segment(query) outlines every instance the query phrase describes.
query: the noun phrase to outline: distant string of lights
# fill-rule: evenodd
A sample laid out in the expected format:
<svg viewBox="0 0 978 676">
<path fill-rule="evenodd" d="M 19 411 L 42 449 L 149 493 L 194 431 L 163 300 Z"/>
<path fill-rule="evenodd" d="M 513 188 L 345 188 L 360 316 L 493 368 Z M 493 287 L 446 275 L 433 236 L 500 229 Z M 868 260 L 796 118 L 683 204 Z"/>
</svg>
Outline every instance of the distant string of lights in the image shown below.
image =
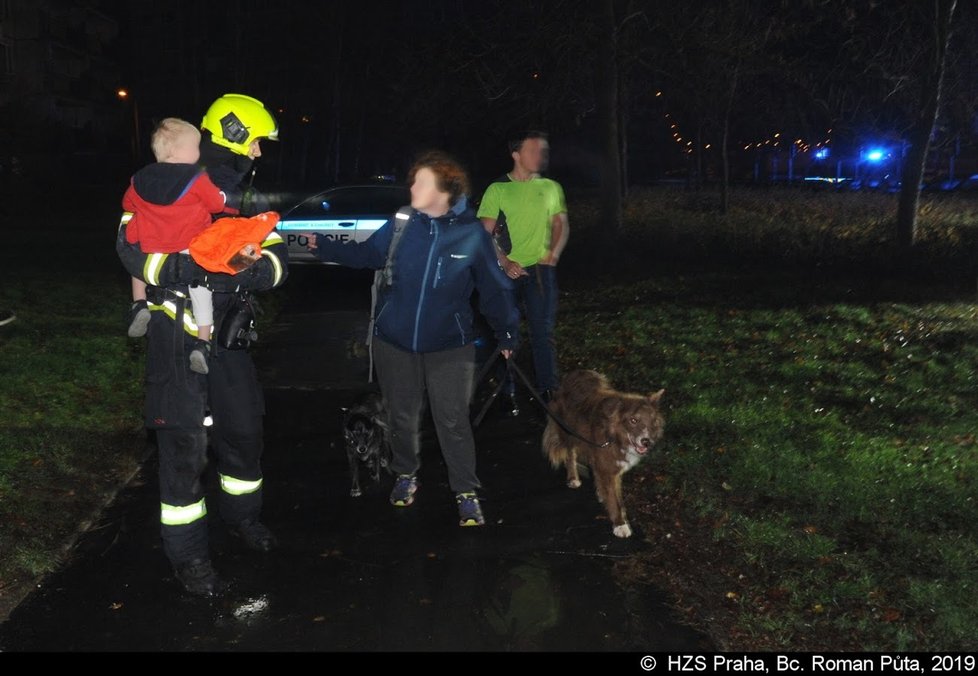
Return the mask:
<svg viewBox="0 0 978 676">
<path fill-rule="evenodd" d="M 802 137 L 788 143 L 783 140 L 781 132 L 776 132 L 770 137 L 759 141 L 747 142 L 742 141 L 740 145 L 745 152 L 752 149 L 759 150 L 765 148 L 781 148 L 783 143 L 786 146 L 793 146 L 798 153 L 814 152 L 816 159 L 825 159 L 828 155 L 832 129 L 826 131 L 825 139 L 815 142 L 806 142 Z M 687 136 L 683 135 L 676 120 L 669 112 L 665 112 L 664 117 L 669 124 L 670 131 L 673 141 L 677 143 L 685 154 L 692 154 L 696 148 L 694 141 Z M 701 144 L 700 150 L 710 150 L 714 144 L 710 143 Z M 657 91 L 655 97 L 660 99 L 663 95 L 663 91 Z"/>
</svg>

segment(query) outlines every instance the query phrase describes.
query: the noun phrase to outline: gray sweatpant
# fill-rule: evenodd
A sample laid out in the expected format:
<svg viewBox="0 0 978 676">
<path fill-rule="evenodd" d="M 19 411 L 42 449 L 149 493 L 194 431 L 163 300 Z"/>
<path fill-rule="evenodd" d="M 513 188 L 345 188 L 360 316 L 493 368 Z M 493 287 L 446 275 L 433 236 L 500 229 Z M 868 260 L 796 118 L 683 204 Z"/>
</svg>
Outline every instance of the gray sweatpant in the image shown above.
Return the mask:
<svg viewBox="0 0 978 676">
<path fill-rule="evenodd" d="M 387 405 L 391 431 L 392 457 L 391 469 L 397 474 L 415 474 L 419 468 L 419 426 L 426 393 L 430 405 L 440 447 L 448 469 L 450 487 L 456 493 L 473 491 L 480 486 L 476 473 L 475 447 L 469 416 L 469 408 L 475 369 L 475 349 L 473 345 L 438 352 L 420 353 L 407 352 L 375 337 L 373 343 L 376 370 L 381 390 Z"/>
</svg>

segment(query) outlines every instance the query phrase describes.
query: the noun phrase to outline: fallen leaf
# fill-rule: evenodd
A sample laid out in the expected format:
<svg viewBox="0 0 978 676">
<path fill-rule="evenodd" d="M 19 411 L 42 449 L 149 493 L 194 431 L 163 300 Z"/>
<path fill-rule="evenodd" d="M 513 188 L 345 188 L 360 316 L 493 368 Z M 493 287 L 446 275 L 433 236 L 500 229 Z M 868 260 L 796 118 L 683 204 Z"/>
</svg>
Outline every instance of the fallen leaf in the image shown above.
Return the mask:
<svg viewBox="0 0 978 676">
<path fill-rule="evenodd" d="M 731 600 L 735 600 L 739 598 L 739 594 L 738 593 L 733 591 L 730 591 L 725 594 L 726 598 Z"/>
<path fill-rule="evenodd" d="M 117 610 L 121 609 L 124 605 L 120 602 L 115 602 L 110 605 L 110 609 L 114 611 Z"/>
<path fill-rule="evenodd" d="M 897 609 L 891 608 L 887 608 L 884 612 L 882 616 L 882 621 L 889 623 L 895 622 L 901 619 L 902 615 Z"/>
<path fill-rule="evenodd" d="M 316 623 L 320 623 L 325 621 L 325 616 L 319 615 L 321 616 L 316 616 L 312 621 Z"/>
<path fill-rule="evenodd" d="M 818 528 L 816 526 L 812 525 L 808 525 L 803 528 L 803 531 L 807 534 L 812 535 L 817 533 L 818 532 Z"/>
</svg>

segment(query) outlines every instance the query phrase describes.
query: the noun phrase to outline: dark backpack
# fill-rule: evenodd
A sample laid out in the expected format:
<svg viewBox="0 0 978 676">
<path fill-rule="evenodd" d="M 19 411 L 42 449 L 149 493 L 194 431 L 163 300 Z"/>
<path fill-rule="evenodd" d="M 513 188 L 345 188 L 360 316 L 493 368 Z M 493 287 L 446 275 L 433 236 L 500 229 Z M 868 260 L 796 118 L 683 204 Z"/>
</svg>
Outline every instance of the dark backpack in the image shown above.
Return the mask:
<svg viewBox="0 0 978 676">
<path fill-rule="evenodd" d="M 413 208 L 409 206 L 404 206 L 397 211 L 393 219 L 393 232 L 384 267 L 375 272 L 371 293 L 371 307 L 370 318 L 366 340 L 369 356 L 369 362 L 368 382 L 373 382 L 373 349 L 372 340 L 374 333 L 376 319 L 377 303 L 380 293 L 389 290 L 392 284 L 393 276 L 393 263 L 394 255 L 404 230 L 414 212 Z"/>
</svg>

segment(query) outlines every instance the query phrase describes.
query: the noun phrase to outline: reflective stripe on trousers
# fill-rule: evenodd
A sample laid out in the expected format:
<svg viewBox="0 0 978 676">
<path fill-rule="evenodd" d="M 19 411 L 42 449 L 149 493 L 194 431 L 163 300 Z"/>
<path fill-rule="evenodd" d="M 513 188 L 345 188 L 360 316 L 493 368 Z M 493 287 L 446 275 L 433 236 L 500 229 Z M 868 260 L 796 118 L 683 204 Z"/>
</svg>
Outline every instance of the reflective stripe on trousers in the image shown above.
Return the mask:
<svg viewBox="0 0 978 676">
<path fill-rule="evenodd" d="M 201 500 L 190 505 L 182 506 L 175 506 L 161 503 L 161 521 L 162 525 L 175 526 L 187 525 L 204 517 L 207 513 L 205 501 L 203 498 Z"/>
<path fill-rule="evenodd" d="M 224 492 L 235 496 L 245 495 L 257 492 L 261 488 L 263 480 L 261 478 L 255 481 L 249 481 L 227 476 L 222 474 L 220 477 L 221 487 Z"/>
</svg>

